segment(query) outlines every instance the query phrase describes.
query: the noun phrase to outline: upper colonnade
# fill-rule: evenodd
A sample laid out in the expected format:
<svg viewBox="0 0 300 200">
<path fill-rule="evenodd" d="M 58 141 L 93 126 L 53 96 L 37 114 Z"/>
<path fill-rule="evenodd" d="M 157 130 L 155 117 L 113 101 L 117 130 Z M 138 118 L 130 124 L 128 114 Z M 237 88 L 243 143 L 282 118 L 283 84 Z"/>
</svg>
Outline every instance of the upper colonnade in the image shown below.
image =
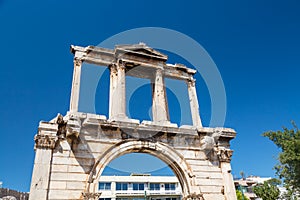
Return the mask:
<svg viewBox="0 0 300 200">
<path fill-rule="evenodd" d="M 114 49 L 108 49 L 92 46 L 83 47 L 71 45 L 71 51 L 74 55 L 74 70 L 70 106 L 70 112 L 78 112 L 80 89 L 81 66 L 84 62 L 97 65 L 98 66 L 105 66 L 109 68 L 110 72 L 109 113 L 109 119 L 117 121 L 130 121 L 126 115 L 126 76 L 130 76 L 148 79 L 151 81 L 152 89 L 152 111 L 153 121 L 155 124 L 166 125 L 170 125 L 170 121 L 167 100 L 165 82 L 165 78 L 177 79 L 178 80 L 185 81 L 187 85 L 191 111 L 192 121 L 194 127 L 201 128 L 202 124 L 199 113 L 199 106 L 196 91 L 194 75 L 196 70 L 189 68 L 182 64 L 167 64 L 166 62 L 168 58 L 167 56 L 149 47 L 143 43 L 131 45 L 116 45 Z"/>
</svg>

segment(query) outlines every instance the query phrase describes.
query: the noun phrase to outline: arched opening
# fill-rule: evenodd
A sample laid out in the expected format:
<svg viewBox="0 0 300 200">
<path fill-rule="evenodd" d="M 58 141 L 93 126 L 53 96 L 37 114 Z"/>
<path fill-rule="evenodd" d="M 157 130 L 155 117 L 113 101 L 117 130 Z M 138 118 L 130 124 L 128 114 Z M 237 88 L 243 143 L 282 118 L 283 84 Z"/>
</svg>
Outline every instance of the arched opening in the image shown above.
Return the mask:
<svg viewBox="0 0 300 200">
<path fill-rule="evenodd" d="M 101 193 L 100 200 L 175 200 L 181 200 L 182 196 L 182 191 L 180 183 L 170 167 L 158 158 L 146 153 L 128 153 L 113 160 L 105 167 L 98 181 L 98 192 Z"/>
<path fill-rule="evenodd" d="M 165 163 L 161 160 L 156 157 L 146 153 L 129 153 L 124 155 L 123 155 L 116 158 L 109 163 L 104 169 L 101 176 L 128 176 L 132 174 L 142 175 L 143 174 L 148 174 L 152 176 L 175 176 L 175 175 L 171 168 Z"/>
<path fill-rule="evenodd" d="M 105 168 L 111 162 L 116 158 L 129 153 L 144 153 L 152 155 L 161 160 L 169 166 L 172 170 L 179 181 L 182 192 L 182 197 L 187 196 L 190 192 L 190 183 L 189 179 L 193 176 L 190 168 L 185 161 L 185 159 L 175 150 L 165 144 L 159 142 L 155 142 L 136 140 L 127 140 L 121 142 L 114 145 L 105 152 L 99 157 L 98 157 L 90 174 L 89 177 L 86 191 L 93 193 L 98 192 L 98 183 Z"/>
</svg>

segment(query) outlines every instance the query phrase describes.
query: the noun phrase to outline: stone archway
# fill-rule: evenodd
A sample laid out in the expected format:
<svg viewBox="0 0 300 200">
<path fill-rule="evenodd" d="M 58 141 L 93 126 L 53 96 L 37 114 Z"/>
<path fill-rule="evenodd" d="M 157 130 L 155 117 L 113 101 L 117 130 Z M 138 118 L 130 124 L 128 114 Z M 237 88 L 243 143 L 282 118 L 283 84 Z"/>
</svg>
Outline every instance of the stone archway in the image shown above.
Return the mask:
<svg viewBox="0 0 300 200">
<path fill-rule="evenodd" d="M 184 197 L 190 194 L 190 183 L 189 178 L 193 177 L 191 168 L 186 162 L 184 157 L 177 152 L 177 151 L 164 143 L 139 140 L 125 140 L 127 141 L 122 141 L 114 145 L 101 155 L 97 159 L 89 176 L 86 191 L 92 193 L 96 193 L 97 189 L 98 181 L 105 167 L 113 160 L 118 157 L 128 153 L 146 153 L 155 156 L 163 161 L 172 169 L 174 173 L 177 177 L 181 185 L 182 193 Z"/>
<path fill-rule="evenodd" d="M 71 46 L 71 50 L 74 54 L 74 70 L 70 105 L 70 109 L 66 116 L 60 116 L 48 122 L 41 122 L 38 129 L 38 133 L 35 137 L 35 146 L 36 154 L 30 192 L 30 199 L 55 199 L 59 200 L 76 199 L 98 199 L 99 195 L 96 190 L 96 186 L 104 168 L 111 160 L 127 153 L 138 152 L 147 153 L 157 157 L 169 165 L 179 180 L 183 191 L 184 199 L 200 199 L 211 200 L 218 199 L 235 200 L 236 198 L 230 163 L 232 152 L 229 141 L 236 136 L 235 130 L 228 128 L 216 128 L 202 127 L 200 116 L 194 75 L 197 71 L 181 64 L 166 64 L 167 56 L 141 43 L 134 45 L 117 45 L 114 50 L 91 46 L 85 47 Z M 110 83 L 109 116 L 78 112 L 81 74 L 81 66 L 85 62 L 110 68 Z M 126 76 L 150 79 L 152 86 L 152 109 L 153 121 L 141 121 L 126 117 L 126 106 L 125 101 L 126 95 Z M 183 81 L 187 84 L 192 124 L 179 126 L 170 122 L 167 103 L 166 90 L 164 83 L 165 77 Z"/>
</svg>

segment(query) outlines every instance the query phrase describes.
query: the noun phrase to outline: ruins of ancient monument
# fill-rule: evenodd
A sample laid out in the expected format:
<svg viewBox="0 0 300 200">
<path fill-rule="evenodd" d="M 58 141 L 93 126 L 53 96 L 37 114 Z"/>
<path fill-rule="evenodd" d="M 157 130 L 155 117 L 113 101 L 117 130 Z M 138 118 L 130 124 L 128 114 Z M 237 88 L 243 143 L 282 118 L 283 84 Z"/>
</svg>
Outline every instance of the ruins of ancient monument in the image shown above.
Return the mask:
<svg viewBox="0 0 300 200">
<path fill-rule="evenodd" d="M 167 56 L 141 43 L 134 45 L 117 45 L 113 50 L 92 46 L 85 47 L 71 46 L 71 51 L 74 55 L 74 70 L 69 113 L 64 116 L 59 115 L 49 122 L 40 122 L 38 132 L 35 137 L 35 159 L 30 192 L 30 200 L 98 199 L 102 196 L 98 191 L 98 182 L 104 168 L 114 159 L 127 153 L 138 152 L 150 154 L 157 157 L 169 165 L 181 184 L 183 199 L 232 200 L 236 198 L 230 163 L 232 154 L 229 143 L 236 135 L 235 130 L 228 128 L 216 128 L 202 127 L 199 111 L 194 76 L 196 71 L 181 64 L 166 64 Z M 84 62 L 108 67 L 110 71 L 109 116 L 78 112 L 80 85 L 81 67 Z M 148 79 L 152 82 L 152 111 L 153 121 L 140 121 L 126 117 L 125 90 L 125 76 L 130 76 Z M 170 122 L 164 82 L 165 78 L 169 78 L 184 81 L 187 85 L 193 125 L 178 126 Z"/>
</svg>

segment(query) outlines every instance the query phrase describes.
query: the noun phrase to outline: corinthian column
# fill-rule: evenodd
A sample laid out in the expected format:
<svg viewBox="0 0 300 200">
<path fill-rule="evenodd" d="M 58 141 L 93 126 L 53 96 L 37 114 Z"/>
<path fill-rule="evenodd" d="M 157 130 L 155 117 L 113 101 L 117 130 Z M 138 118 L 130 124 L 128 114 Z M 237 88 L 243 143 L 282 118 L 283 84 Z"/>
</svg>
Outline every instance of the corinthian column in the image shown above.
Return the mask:
<svg viewBox="0 0 300 200">
<path fill-rule="evenodd" d="M 125 67 L 123 63 L 121 62 L 116 63 L 118 64 L 114 64 L 110 66 L 110 84 L 109 113 L 109 118 L 112 119 L 123 119 L 127 118 L 126 115 L 126 105 L 125 84 Z"/>
<path fill-rule="evenodd" d="M 73 77 L 71 93 L 70 106 L 70 112 L 77 112 L 78 110 L 79 101 L 80 87 L 81 68 L 82 64 L 82 60 L 79 59 L 75 57 L 74 60 L 74 66 Z"/>
<path fill-rule="evenodd" d="M 198 127 L 202 127 L 202 123 L 200 118 L 199 109 L 198 99 L 197 97 L 195 85 L 195 79 L 191 78 L 191 79 L 187 81 L 188 91 L 189 98 L 190 102 L 191 114 L 192 116 L 193 126 Z"/>
<path fill-rule="evenodd" d="M 164 83 L 164 79 L 163 70 L 161 69 L 157 69 L 155 75 L 154 80 L 152 80 L 152 109 L 153 121 L 156 122 L 163 123 L 165 122 L 169 122 L 169 117 L 167 101 L 166 96 L 166 91 Z"/>
</svg>

